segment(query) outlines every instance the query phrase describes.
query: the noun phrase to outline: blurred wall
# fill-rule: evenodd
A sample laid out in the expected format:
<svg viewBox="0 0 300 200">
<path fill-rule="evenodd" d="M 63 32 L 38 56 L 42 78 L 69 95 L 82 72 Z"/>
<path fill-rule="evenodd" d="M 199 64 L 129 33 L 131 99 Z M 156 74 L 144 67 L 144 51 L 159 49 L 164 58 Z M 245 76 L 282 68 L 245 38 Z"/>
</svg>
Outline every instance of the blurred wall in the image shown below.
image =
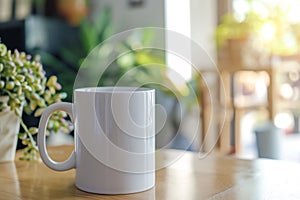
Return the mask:
<svg viewBox="0 0 300 200">
<path fill-rule="evenodd" d="M 193 53 L 192 49 L 192 60 L 195 65 L 201 69 L 206 68 L 212 68 L 212 62 L 208 58 L 205 52 L 215 61 L 216 61 L 216 52 L 214 34 L 215 29 L 217 25 L 217 0 L 190 0 L 191 14 L 191 38 L 202 47 L 204 51 L 201 55 Z"/>
<path fill-rule="evenodd" d="M 92 14 L 97 16 L 97 12 L 101 11 L 107 5 L 112 7 L 112 17 L 113 25 L 117 33 L 126 30 L 138 27 L 147 27 L 151 26 L 156 27 L 164 27 L 164 1 L 160 0 L 124 0 L 120 1 L 102 0 L 92 0 L 93 6 Z"/>
</svg>

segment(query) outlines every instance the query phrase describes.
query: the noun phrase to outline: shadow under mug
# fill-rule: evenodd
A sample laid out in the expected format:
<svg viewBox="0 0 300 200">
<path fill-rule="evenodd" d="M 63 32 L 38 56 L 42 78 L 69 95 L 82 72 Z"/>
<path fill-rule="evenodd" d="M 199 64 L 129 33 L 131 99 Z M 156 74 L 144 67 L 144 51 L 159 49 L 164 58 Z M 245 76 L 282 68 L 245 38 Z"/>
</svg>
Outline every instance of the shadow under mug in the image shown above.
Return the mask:
<svg viewBox="0 0 300 200">
<path fill-rule="evenodd" d="M 39 123 L 38 144 L 41 157 L 44 162 L 49 168 L 60 171 L 76 168 L 76 178 L 75 185 L 80 189 L 89 192 L 103 194 L 124 194 L 144 191 L 153 187 L 155 183 L 155 109 L 155 89 L 126 87 L 95 87 L 93 88 L 82 88 L 74 90 L 74 103 L 55 103 L 44 110 Z M 75 149 L 67 160 L 63 162 L 55 162 L 49 156 L 46 149 L 46 139 L 45 134 L 48 120 L 52 113 L 59 110 L 64 111 L 68 113 L 75 127 Z"/>
</svg>

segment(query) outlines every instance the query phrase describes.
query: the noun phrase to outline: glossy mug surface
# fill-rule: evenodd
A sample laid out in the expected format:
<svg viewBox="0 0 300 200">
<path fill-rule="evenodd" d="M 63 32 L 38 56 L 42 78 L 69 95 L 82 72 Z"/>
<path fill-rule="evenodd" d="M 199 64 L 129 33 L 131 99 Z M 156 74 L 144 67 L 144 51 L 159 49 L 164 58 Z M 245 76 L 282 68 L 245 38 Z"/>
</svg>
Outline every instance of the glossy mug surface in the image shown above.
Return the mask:
<svg viewBox="0 0 300 200">
<path fill-rule="evenodd" d="M 76 185 L 79 189 L 93 193 L 106 194 L 122 194 L 140 192 L 152 188 L 155 183 L 155 118 L 154 120 L 155 92 L 153 89 L 143 88 L 119 87 L 98 87 L 94 88 L 83 88 L 74 90 L 74 103 L 57 103 L 46 108 L 41 117 L 38 136 L 38 145 L 41 157 L 44 162 L 49 168 L 60 171 L 76 168 Z M 73 122 L 75 127 L 75 150 L 67 160 L 63 162 L 54 162 L 48 155 L 46 148 L 46 144 L 45 133 L 48 120 L 50 115 L 57 110 L 66 111 L 69 115 Z"/>
</svg>

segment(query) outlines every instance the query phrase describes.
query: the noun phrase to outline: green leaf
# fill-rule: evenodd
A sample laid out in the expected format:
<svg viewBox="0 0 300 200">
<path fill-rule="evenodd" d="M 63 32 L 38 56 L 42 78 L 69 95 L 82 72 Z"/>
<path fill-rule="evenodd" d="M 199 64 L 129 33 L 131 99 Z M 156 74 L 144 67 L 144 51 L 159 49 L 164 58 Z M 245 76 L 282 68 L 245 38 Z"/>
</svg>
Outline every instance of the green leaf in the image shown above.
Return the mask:
<svg viewBox="0 0 300 200">
<path fill-rule="evenodd" d="M 35 100 L 31 100 L 30 103 L 30 110 L 33 111 L 35 110 L 37 106 L 37 102 Z"/>
<path fill-rule="evenodd" d="M 35 117 L 41 116 L 41 115 L 44 110 L 44 108 L 40 108 L 36 110 L 34 114 L 34 118 Z"/>
<path fill-rule="evenodd" d="M 81 42 L 82 42 L 85 52 L 88 53 L 98 44 L 98 37 L 97 30 L 93 28 L 93 26 L 88 23 L 90 22 L 86 21 L 83 21 L 80 27 Z"/>
<path fill-rule="evenodd" d="M 145 47 L 146 46 L 151 44 L 152 41 L 153 43 L 153 39 L 154 35 L 153 31 L 147 29 L 143 32 L 142 43 Z"/>
<path fill-rule="evenodd" d="M 0 43 L 0 54 L 1 58 L 3 55 L 4 57 L 7 52 L 7 48 L 4 44 Z"/>
<path fill-rule="evenodd" d="M 37 133 L 38 131 L 39 130 L 35 127 L 31 127 L 30 129 L 29 127 L 29 132 L 33 135 Z"/>
</svg>

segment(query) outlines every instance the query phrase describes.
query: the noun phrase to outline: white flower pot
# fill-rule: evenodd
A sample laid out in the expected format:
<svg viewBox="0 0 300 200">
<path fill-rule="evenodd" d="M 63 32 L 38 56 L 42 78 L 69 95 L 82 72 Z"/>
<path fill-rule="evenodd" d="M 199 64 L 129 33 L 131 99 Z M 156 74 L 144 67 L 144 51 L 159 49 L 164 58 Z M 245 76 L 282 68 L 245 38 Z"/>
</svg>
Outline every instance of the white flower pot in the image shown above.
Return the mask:
<svg viewBox="0 0 300 200">
<path fill-rule="evenodd" d="M 15 157 L 16 148 L 19 129 L 20 127 L 20 119 L 16 116 L 14 112 L 9 110 L 10 109 L 6 109 L 1 112 L 0 113 L 0 162 L 14 161 Z M 0 97 L 0 101 L 2 102 L 7 101 L 8 97 Z"/>
</svg>

